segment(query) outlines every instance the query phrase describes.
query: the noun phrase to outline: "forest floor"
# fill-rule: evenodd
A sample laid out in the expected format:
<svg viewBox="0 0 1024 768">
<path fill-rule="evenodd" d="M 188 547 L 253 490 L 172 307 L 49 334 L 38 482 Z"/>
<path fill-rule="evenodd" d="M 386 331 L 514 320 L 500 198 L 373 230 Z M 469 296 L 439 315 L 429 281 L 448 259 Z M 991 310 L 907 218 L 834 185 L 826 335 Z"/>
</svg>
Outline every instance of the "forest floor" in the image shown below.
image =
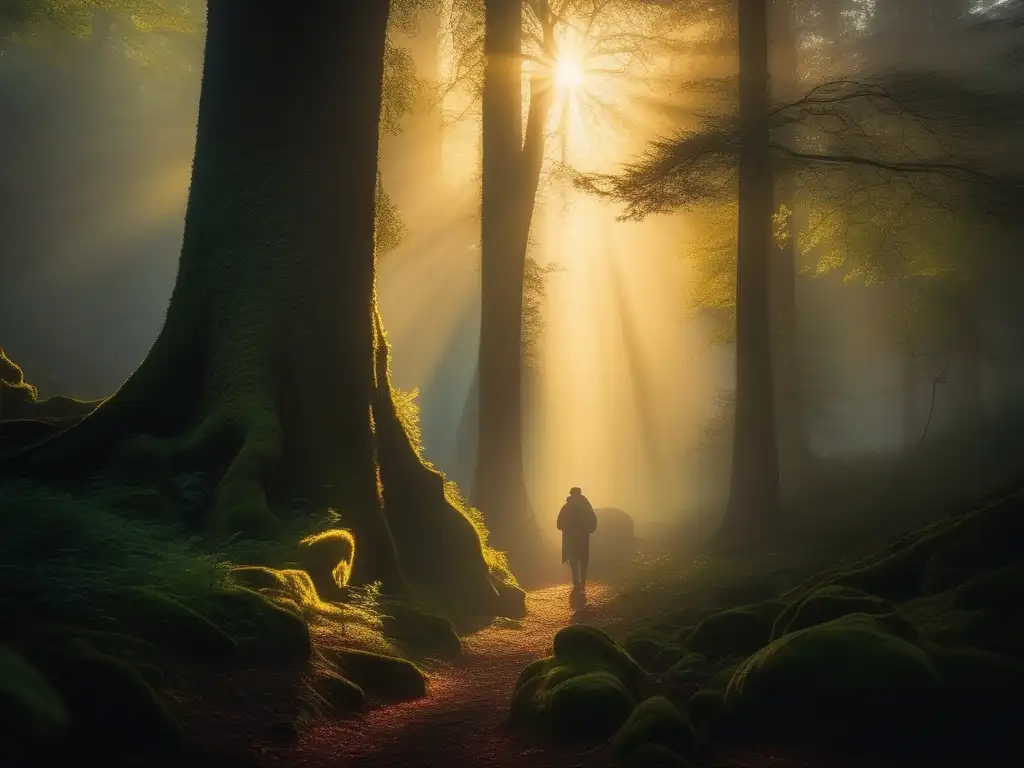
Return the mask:
<svg viewBox="0 0 1024 768">
<path fill-rule="evenodd" d="M 401 703 L 379 705 L 348 720 L 322 720 L 302 734 L 296 746 L 266 749 L 256 761 L 263 768 L 398 768 L 448 768 L 468 766 L 475 768 L 608 768 L 615 765 L 609 745 L 554 745 L 509 728 L 506 721 L 515 680 L 531 661 L 551 653 L 552 638 L 559 629 L 574 623 L 608 624 L 623 618 L 610 612 L 616 590 L 608 584 L 593 583 L 588 586 L 588 606 L 577 611 L 569 607 L 570 586 L 559 585 L 528 592 L 526 618 L 519 622 L 492 625 L 464 637 L 464 652 L 457 660 L 424 664 L 430 676 L 427 697 Z M 798 750 L 781 750 L 766 746 L 718 755 L 713 764 L 721 768 L 887 768 L 881 761 L 865 763 L 838 756 Z"/>
<path fill-rule="evenodd" d="M 525 665 L 549 653 L 554 633 L 573 622 L 590 622 L 593 613 L 613 595 L 610 586 L 594 583 L 588 586 L 588 607 L 575 612 L 570 609 L 568 584 L 529 592 L 527 600 L 527 617 L 520 622 L 489 626 L 464 637 L 464 653 L 455 661 L 425 665 L 430 677 L 427 697 L 409 702 L 379 706 L 350 721 L 323 721 L 304 733 L 295 748 L 267 752 L 260 761 L 263 765 L 296 768 L 327 766 L 436 768 L 457 766 L 527 768 L 608 767 L 609 759 L 606 748 L 555 747 L 527 739 L 507 728 L 505 721 L 514 684 Z"/>
</svg>

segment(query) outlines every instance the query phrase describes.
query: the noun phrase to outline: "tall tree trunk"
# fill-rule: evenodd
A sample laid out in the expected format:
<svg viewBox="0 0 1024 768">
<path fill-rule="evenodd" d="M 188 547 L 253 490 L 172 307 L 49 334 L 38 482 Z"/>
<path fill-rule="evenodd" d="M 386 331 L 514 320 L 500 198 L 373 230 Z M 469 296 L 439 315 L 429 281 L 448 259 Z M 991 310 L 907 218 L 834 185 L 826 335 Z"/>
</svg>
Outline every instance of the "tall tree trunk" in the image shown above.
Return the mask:
<svg viewBox="0 0 1024 768">
<path fill-rule="evenodd" d="M 525 141 L 523 135 L 521 53 L 521 2 L 489 0 L 485 4 L 485 66 L 483 100 L 483 152 L 481 306 L 481 328 L 479 362 L 479 434 L 473 500 L 483 510 L 496 543 L 507 550 L 514 565 L 538 545 L 539 533 L 526 491 L 523 468 L 522 382 L 523 374 L 523 300 L 527 244 L 543 156 L 544 128 L 550 105 L 550 90 L 537 79 L 532 83 Z"/>
<path fill-rule="evenodd" d="M 775 438 L 773 385 L 770 332 L 769 281 L 772 239 L 773 180 L 769 152 L 768 107 L 767 0 L 740 0 L 738 6 L 740 117 L 743 132 L 739 168 L 739 211 L 737 264 L 736 407 L 730 498 L 719 539 L 725 545 L 751 545 L 776 525 L 779 508 L 779 479 Z"/>
<path fill-rule="evenodd" d="M 210 0 L 196 148 L 179 272 L 164 326 L 148 357 L 120 390 L 77 427 L 19 458 L 17 468 L 31 471 L 62 466 L 81 478 L 106 465 L 164 487 L 182 472 L 203 472 L 209 492 L 207 526 L 223 532 L 276 533 L 279 513 L 301 498 L 316 508 L 338 509 L 357 541 L 354 580 L 381 581 L 393 593 L 407 589 L 406 574 L 417 587 L 451 594 L 482 610 L 496 598 L 479 538 L 468 520 L 443 499 L 442 479 L 422 465 L 394 417 L 387 374 L 387 351 L 375 304 L 374 208 L 387 0 L 307 0 L 297 7 L 266 0 Z"/>
<path fill-rule="evenodd" d="M 901 403 L 903 444 L 905 452 L 912 452 L 919 444 L 922 434 L 920 419 L 918 415 L 919 405 L 919 385 L 917 369 L 917 353 L 912 343 L 908 343 L 902 354 L 902 382 L 901 389 L 902 399 Z"/>
<path fill-rule="evenodd" d="M 976 301 L 968 301 L 962 313 L 963 326 L 960 330 L 955 352 L 955 362 L 951 369 L 956 380 L 956 420 L 962 430 L 969 433 L 977 430 L 986 416 L 986 412 L 982 378 L 982 369 L 984 357 L 984 342 L 981 324 L 980 309 Z"/>
<path fill-rule="evenodd" d="M 796 219 L 794 208 L 795 181 L 791 170 L 785 170 L 777 177 L 775 189 L 777 209 L 785 208 L 788 212 L 789 237 L 772 252 L 770 293 L 772 318 L 771 331 L 780 480 L 783 488 L 790 492 L 797 485 L 806 469 L 809 456 L 809 441 L 801 375 L 797 312 Z M 775 102 L 789 102 L 799 97 L 796 33 L 793 27 L 792 0 L 773 0 L 771 17 L 773 34 L 772 78 Z M 795 139 L 795 129 L 787 128 L 779 138 L 792 144 Z"/>
</svg>

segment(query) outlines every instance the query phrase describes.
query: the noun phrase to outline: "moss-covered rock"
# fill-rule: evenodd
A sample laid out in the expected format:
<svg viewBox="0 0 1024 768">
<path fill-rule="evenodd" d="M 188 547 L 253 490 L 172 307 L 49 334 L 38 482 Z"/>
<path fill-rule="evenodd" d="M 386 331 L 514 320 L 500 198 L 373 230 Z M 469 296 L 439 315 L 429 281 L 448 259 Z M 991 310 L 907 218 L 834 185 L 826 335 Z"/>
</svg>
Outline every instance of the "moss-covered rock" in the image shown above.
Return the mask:
<svg viewBox="0 0 1024 768">
<path fill-rule="evenodd" d="M 29 661 L 9 647 L 0 646 L 0 736 L 8 747 L 25 748 L 42 740 L 54 737 L 61 733 L 68 725 L 68 715 L 63 701 L 58 693 L 45 678 Z"/>
<path fill-rule="evenodd" d="M 170 754 L 178 751 L 182 745 L 181 733 L 163 698 L 127 663 L 92 649 L 83 641 L 77 641 L 65 649 L 65 655 L 54 663 L 53 683 L 66 704 L 77 741 L 98 748 L 107 753 L 150 754 Z"/>
<path fill-rule="evenodd" d="M 1007 497 L 985 508 L 939 521 L 896 542 L 879 555 L 868 559 L 858 567 L 833 577 L 833 583 L 854 587 L 897 603 L 947 590 L 985 572 L 1016 563 L 1024 544 L 1024 526 L 1019 525 L 1021 501 L 1019 495 Z"/>
<path fill-rule="evenodd" d="M 343 676 L 357 685 L 371 695 L 392 701 L 409 700 L 421 697 L 426 694 L 427 676 L 416 664 L 404 659 L 370 652 L 351 649 L 327 649 L 322 652 L 328 660 L 336 665 Z"/>
<path fill-rule="evenodd" d="M 616 755 L 627 757 L 646 744 L 656 744 L 667 748 L 679 755 L 690 756 L 696 751 L 696 738 L 687 719 L 671 701 L 661 696 L 656 696 L 644 700 L 635 707 L 626 722 L 615 736 L 613 748 Z"/>
<path fill-rule="evenodd" d="M 249 589 L 239 588 L 215 592 L 208 596 L 201 607 L 207 615 L 214 617 L 237 642 L 243 655 L 253 658 L 284 662 L 305 660 L 310 657 L 312 647 L 308 624 L 296 610 L 290 610 L 283 605 L 283 601 L 275 601 Z"/>
<path fill-rule="evenodd" d="M 522 671 L 515 685 L 511 702 L 511 721 L 515 724 L 536 727 L 552 736 L 579 739 L 599 738 L 608 735 L 624 721 L 632 707 L 632 702 L 641 696 L 647 684 L 647 675 L 632 657 L 603 631 L 587 625 L 575 625 L 561 630 L 554 636 L 553 655 L 533 662 Z M 586 703 L 590 698 L 601 710 L 593 723 L 587 725 Z"/>
<path fill-rule="evenodd" d="M 686 705 L 686 710 L 689 722 L 698 741 L 702 742 L 706 740 L 709 733 L 726 712 L 724 691 L 710 688 L 706 688 L 697 692 L 690 697 Z"/>
<path fill-rule="evenodd" d="M 690 653 L 685 656 L 661 675 L 661 689 L 669 699 L 676 703 L 681 704 L 687 701 L 693 693 L 706 683 L 712 671 L 712 667 L 702 655 Z"/>
<path fill-rule="evenodd" d="M 497 616 L 513 619 L 522 619 L 527 615 L 526 602 L 526 592 L 518 585 L 492 578 L 493 586 L 497 594 L 497 598 L 494 604 Z"/>
<path fill-rule="evenodd" d="M 975 648 L 957 648 L 955 649 L 935 649 L 931 655 L 934 665 L 942 681 L 946 687 L 962 692 L 971 690 L 998 691 L 1012 691 L 1024 689 L 1024 664 L 1013 659 L 991 652 Z"/>
<path fill-rule="evenodd" d="M 919 712 L 939 684 L 939 678 L 927 654 L 922 649 L 886 630 L 873 616 L 856 614 L 785 635 L 746 660 L 734 673 L 724 696 L 731 718 L 747 735 L 785 742 L 831 741 L 851 746 L 908 744 L 924 736 L 919 723 L 911 723 L 907 713 Z"/>
<path fill-rule="evenodd" d="M 248 565 L 233 567 L 230 572 L 231 579 L 239 586 L 253 590 L 261 590 L 265 589 L 285 592 L 288 583 L 281 576 L 280 571 L 269 567 Z"/>
<path fill-rule="evenodd" d="M 348 529 L 331 529 L 302 539 L 299 543 L 296 558 L 304 570 L 308 572 L 320 596 L 329 600 L 336 599 L 338 590 L 347 586 L 355 557 L 355 538 Z"/>
<path fill-rule="evenodd" d="M 734 673 L 746 659 L 745 657 L 728 657 L 715 664 L 710 674 L 707 678 L 707 685 L 711 688 L 724 691 L 728 686 Z"/>
<path fill-rule="evenodd" d="M 330 708 L 331 712 L 335 714 L 342 714 L 357 711 L 362 708 L 365 702 L 365 693 L 361 687 L 343 676 L 333 672 L 324 672 L 317 675 L 313 682 L 314 688 Z"/>
<path fill-rule="evenodd" d="M 965 764 L 986 764 L 1009 765 L 1019 762 L 1020 707 L 1018 703 L 1019 693 L 1024 687 L 1024 665 L 1013 659 L 976 648 L 935 649 L 932 654 L 933 662 L 943 682 L 943 688 L 932 696 L 925 714 L 933 726 L 934 732 L 929 744 L 937 754 L 962 758 Z"/>
<path fill-rule="evenodd" d="M 396 603 L 385 607 L 387 614 L 382 621 L 385 635 L 409 646 L 416 651 L 427 654 L 451 657 L 459 655 L 462 649 L 462 643 L 451 621 L 442 616 L 430 613 L 411 605 Z"/>
<path fill-rule="evenodd" d="M 645 635 L 627 639 L 624 644 L 624 648 L 631 657 L 647 671 L 654 671 L 654 661 L 665 646 L 660 642 L 652 637 Z"/>
<path fill-rule="evenodd" d="M 896 608 L 891 602 L 854 588 L 837 585 L 828 585 L 809 592 L 786 607 L 776 619 L 772 631 L 772 638 L 776 639 L 787 633 L 830 621 L 853 613 L 878 614 L 896 613 Z"/>
<path fill-rule="evenodd" d="M 553 642 L 554 656 L 560 664 L 565 664 L 582 671 L 603 671 L 614 675 L 631 691 L 635 691 L 642 687 L 647 677 L 646 673 L 635 660 L 606 633 L 598 628 L 587 625 L 576 625 L 562 628 L 555 636 Z"/>
<path fill-rule="evenodd" d="M 707 674 L 711 669 L 711 665 L 707 658 L 698 653 L 687 653 L 671 666 L 667 674 L 699 673 Z"/>
<path fill-rule="evenodd" d="M 1024 526 L 1020 525 L 1021 501 L 1011 497 L 986 508 L 960 517 L 945 536 L 938 538 L 930 549 L 930 556 L 922 572 L 922 585 L 926 593 L 942 592 L 964 583 L 981 574 L 1010 565 L 1020 566 L 1020 554 L 1024 549 Z"/>
<path fill-rule="evenodd" d="M 697 626 L 687 639 L 685 646 L 710 658 L 720 658 L 751 653 L 764 646 L 770 641 L 771 625 L 764 617 L 753 611 L 745 609 L 731 609 L 710 615 Z"/>
<path fill-rule="evenodd" d="M 663 673 L 672 667 L 687 655 L 686 649 L 675 645 L 671 645 L 663 648 L 657 655 L 652 664 L 652 671 L 656 673 Z"/>
<path fill-rule="evenodd" d="M 602 739 L 612 735 L 627 719 L 635 703 L 629 692 L 618 678 L 606 672 L 588 672 L 583 674 L 569 677 L 552 687 L 548 708 L 549 727 L 556 738 L 575 741 L 589 741 Z"/>
<path fill-rule="evenodd" d="M 169 655 L 200 661 L 220 661 L 235 658 L 239 655 L 238 645 L 230 635 L 205 616 L 171 596 L 152 589 L 140 587 L 129 587 L 121 590 L 112 596 L 108 610 L 123 627 L 130 628 L 131 632 L 151 642 Z"/>
<path fill-rule="evenodd" d="M 644 744 L 621 761 L 625 768 L 689 768 L 689 763 L 671 749 L 659 744 Z"/>
</svg>

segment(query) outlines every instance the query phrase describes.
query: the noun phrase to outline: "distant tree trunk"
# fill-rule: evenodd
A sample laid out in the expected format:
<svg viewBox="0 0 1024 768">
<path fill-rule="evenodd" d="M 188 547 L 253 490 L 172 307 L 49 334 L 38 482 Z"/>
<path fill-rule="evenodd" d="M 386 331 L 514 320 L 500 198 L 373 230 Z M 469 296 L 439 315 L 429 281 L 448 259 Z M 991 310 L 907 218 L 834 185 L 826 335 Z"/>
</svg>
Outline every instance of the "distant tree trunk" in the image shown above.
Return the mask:
<svg viewBox="0 0 1024 768">
<path fill-rule="evenodd" d="M 963 313 L 964 326 L 961 330 L 955 354 L 956 360 L 955 365 L 960 369 L 954 373 L 956 398 L 957 422 L 968 431 L 973 431 L 979 427 L 986 414 L 984 393 L 982 383 L 982 368 L 984 357 L 984 342 L 980 325 L 980 309 L 973 301 Z"/>
<path fill-rule="evenodd" d="M 387 0 L 307 0 L 298 7 L 268 0 L 210 0 L 196 149 L 178 277 L 163 328 L 149 355 L 121 389 L 81 424 L 15 461 L 18 470 L 86 476 L 106 465 L 163 488 L 181 473 L 203 472 L 209 496 L 205 526 L 225 533 L 276 534 L 279 517 L 301 500 L 318 509 L 337 509 L 357 540 L 354 580 L 379 581 L 392 593 L 406 589 L 406 577 L 421 590 L 438 591 L 482 611 L 497 604 L 480 540 L 470 522 L 444 500 L 442 477 L 422 465 L 395 415 L 387 373 L 387 349 L 375 302 L 374 208 Z"/>
<path fill-rule="evenodd" d="M 791 491 L 800 481 L 809 459 L 809 440 L 800 366 L 797 307 L 796 230 L 796 214 L 794 210 L 794 179 L 791 171 L 785 170 L 777 176 L 775 188 L 776 210 L 787 209 L 789 236 L 782 245 L 772 250 L 771 295 L 772 322 L 771 326 L 773 371 L 774 375 L 777 441 L 781 482 L 784 489 Z M 773 30 L 772 82 L 775 101 L 780 103 L 795 100 L 799 96 L 796 36 L 793 26 L 792 0 L 774 0 L 771 26 Z M 791 127 L 782 138 L 792 141 L 795 132 Z"/>
<path fill-rule="evenodd" d="M 740 0 L 738 4 L 740 119 L 743 130 L 739 167 L 739 209 L 737 271 L 736 367 L 736 408 L 730 498 L 719 539 L 725 545 L 751 545 L 775 526 L 779 510 L 779 479 L 775 435 L 773 381 L 771 355 L 769 291 L 772 238 L 773 182 L 769 150 L 768 107 L 767 0 Z"/>
<path fill-rule="evenodd" d="M 550 105 L 550 89 L 537 80 L 532 81 L 525 139 L 522 130 L 521 3 L 504 0 L 486 0 L 485 65 L 483 100 L 483 151 L 481 328 L 479 362 L 479 437 L 472 499 L 483 510 L 496 544 L 508 551 L 513 564 L 538 543 L 539 534 L 526 491 L 523 467 L 522 381 L 523 377 L 523 301 L 527 245 L 544 151 L 544 128 Z"/>
<path fill-rule="evenodd" d="M 921 438 L 921 425 L 918 415 L 919 401 L 918 392 L 917 353 L 913 345 L 909 344 L 903 352 L 902 385 L 901 389 L 902 397 L 902 427 L 904 451 L 912 451 L 917 447 Z"/>
</svg>

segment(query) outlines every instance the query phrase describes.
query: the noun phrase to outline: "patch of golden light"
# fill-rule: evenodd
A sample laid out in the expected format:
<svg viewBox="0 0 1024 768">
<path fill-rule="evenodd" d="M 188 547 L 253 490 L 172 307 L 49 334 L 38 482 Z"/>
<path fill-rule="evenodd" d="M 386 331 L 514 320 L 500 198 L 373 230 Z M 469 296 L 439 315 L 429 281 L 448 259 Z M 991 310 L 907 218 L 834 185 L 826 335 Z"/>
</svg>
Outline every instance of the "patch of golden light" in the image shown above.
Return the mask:
<svg viewBox="0 0 1024 768">
<path fill-rule="evenodd" d="M 613 597 L 610 587 L 596 582 L 588 585 L 588 608 L 574 613 L 569 606 L 570 585 L 564 584 L 527 593 L 527 616 L 519 623 L 495 623 L 465 637 L 463 653 L 456 661 L 424 660 L 423 665 L 428 675 L 427 696 L 418 699 L 369 708 L 356 719 L 323 719 L 304 732 L 295 756 L 295 764 L 315 764 L 300 758 L 329 755 L 340 764 L 387 768 L 397 765 L 480 765 L 537 768 L 542 765 L 575 765 L 577 754 L 535 752 L 528 756 L 514 732 L 504 727 L 510 697 L 516 680 L 524 667 L 536 659 L 550 654 L 553 635 L 567 625 L 600 619 L 591 609 L 600 609 Z"/>
<path fill-rule="evenodd" d="M 565 91 L 573 91 L 584 84 L 585 76 L 582 62 L 577 57 L 570 55 L 564 55 L 559 57 L 555 64 L 554 71 L 555 86 Z"/>
<path fill-rule="evenodd" d="M 705 420 L 698 391 L 713 386 L 711 367 L 693 362 L 705 346 L 683 303 L 687 264 L 678 258 L 679 224 L 650 222 L 637 226 L 614 221 L 618 209 L 575 192 L 568 192 L 570 206 L 546 205 L 539 213 L 538 237 L 549 243 L 551 256 L 564 270 L 549 277 L 539 374 L 528 397 L 534 406 L 528 417 L 524 456 L 533 505 L 542 529 L 555 536 L 554 520 L 570 486 L 580 486 L 595 506 L 618 506 L 633 515 L 639 526 L 680 509 L 694 490 L 682 484 L 680 470 Z"/>
</svg>

